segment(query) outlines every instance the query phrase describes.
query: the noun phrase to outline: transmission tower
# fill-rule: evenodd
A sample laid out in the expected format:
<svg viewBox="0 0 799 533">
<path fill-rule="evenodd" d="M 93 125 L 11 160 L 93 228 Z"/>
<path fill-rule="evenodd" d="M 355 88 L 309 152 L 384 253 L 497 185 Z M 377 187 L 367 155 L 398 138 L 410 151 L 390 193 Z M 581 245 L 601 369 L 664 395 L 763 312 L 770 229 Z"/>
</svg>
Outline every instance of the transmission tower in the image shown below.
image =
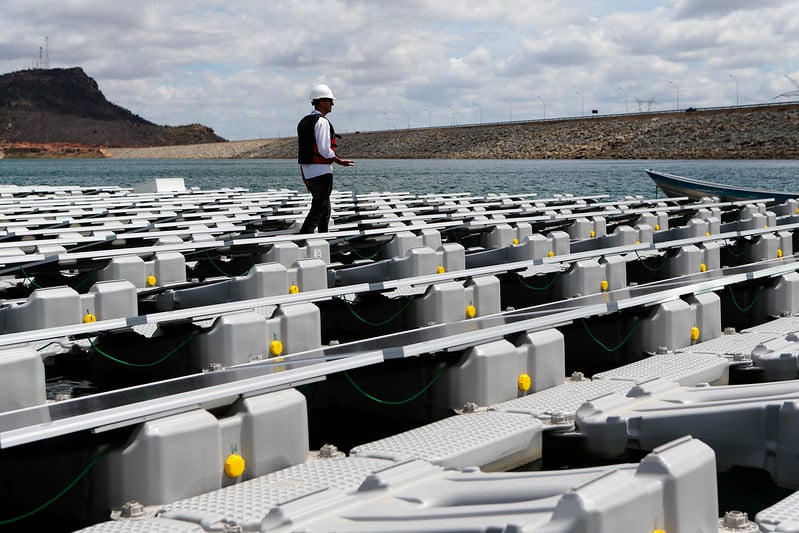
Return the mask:
<svg viewBox="0 0 799 533">
<path fill-rule="evenodd" d="M 35 66 L 35 68 L 40 69 L 49 69 L 49 53 L 48 36 L 45 37 L 44 47 L 40 46 L 39 49 L 39 54 L 38 61 Z"/>
<path fill-rule="evenodd" d="M 636 97 L 634 97 L 635 102 L 637 103 L 639 108 L 639 112 L 647 112 L 651 111 L 651 107 L 654 102 L 655 104 L 655 99 L 653 98 L 647 100 L 643 100 Z"/>
<path fill-rule="evenodd" d="M 786 74 L 785 76 L 793 85 L 797 87 L 797 90 L 787 92 L 777 95 L 775 99 L 782 97 L 795 97 L 799 96 L 799 82 L 798 82 Z"/>
</svg>

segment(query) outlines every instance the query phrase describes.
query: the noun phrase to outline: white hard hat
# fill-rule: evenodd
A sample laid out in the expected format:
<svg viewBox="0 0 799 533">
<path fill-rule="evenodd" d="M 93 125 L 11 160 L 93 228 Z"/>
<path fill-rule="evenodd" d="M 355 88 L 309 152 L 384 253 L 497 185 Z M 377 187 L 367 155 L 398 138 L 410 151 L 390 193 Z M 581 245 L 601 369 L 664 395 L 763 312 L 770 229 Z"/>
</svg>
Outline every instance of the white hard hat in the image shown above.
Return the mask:
<svg viewBox="0 0 799 533">
<path fill-rule="evenodd" d="M 320 84 L 313 87 L 310 92 L 310 99 L 311 101 L 324 98 L 328 98 L 334 100 L 336 100 L 331 90 L 326 84 Z"/>
</svg>

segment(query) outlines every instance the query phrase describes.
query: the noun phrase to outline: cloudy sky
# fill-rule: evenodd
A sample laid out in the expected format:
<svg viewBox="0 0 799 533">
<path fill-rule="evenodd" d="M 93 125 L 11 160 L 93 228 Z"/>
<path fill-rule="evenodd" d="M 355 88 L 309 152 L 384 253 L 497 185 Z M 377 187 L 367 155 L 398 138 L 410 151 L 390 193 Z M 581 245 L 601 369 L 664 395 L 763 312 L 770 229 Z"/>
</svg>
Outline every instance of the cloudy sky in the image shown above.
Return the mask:
<svg viewBox="0 0 799 533">
<path fill-rule="evenodd" d="M 297 119 L 310 109 L 307 97 L 311 85 L 327 82 L 338 98 L 330 120 L 343 132 L 561 117 L 602 114 L 799 100 L 799 53 L 799 3 L 795 0 L 570 0 L 409 0 L 405 1 L 323 0 L 167 0 L 130 2 L 101 0 L 3 0 L 0 12 L 0 73 L 39 66 L 40 50 L 51 68 L 81 66 L 110 100 L 155 123 L 169 125 L 203 123 L 230 140 L 294 135 Z"/>
</svg>

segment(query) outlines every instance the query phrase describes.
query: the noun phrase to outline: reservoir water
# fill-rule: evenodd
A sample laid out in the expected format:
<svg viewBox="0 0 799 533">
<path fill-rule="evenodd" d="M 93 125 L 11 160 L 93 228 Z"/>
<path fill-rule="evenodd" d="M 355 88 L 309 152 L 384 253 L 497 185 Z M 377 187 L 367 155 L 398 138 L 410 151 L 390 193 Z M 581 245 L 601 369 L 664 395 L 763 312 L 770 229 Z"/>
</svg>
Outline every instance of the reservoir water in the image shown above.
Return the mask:
<svg viewBox="0 0 799 533">
<path fill-rule="evenodd" d="M 643 170 L 648 168 L 694 178 L 766 189 L 799 191 L 799 160 L 444 160 L 400 160 L 358 160 L 355 168 L 334 167 L 336 190 L 363 193 L 379 191 L 401 191 L 415 194 L 461 192 L 478 194 L 499 193 L 537 193 L 541 198 L 560 193 L 608 195 L 611 199 L 631 195 L 642 195 L 651 198 L 661 195 Z M 51 160 L 0 160 L 0 184 L 67 186 L 130 186 L 159 177 L 182 177 L 187 186 L 205 189 L 241 187 L 254 191 L 273 189 L 303 189 L 294 160 L 254 159 L 199 160 L 193 159 L 55 159 Z"/>
</svg>

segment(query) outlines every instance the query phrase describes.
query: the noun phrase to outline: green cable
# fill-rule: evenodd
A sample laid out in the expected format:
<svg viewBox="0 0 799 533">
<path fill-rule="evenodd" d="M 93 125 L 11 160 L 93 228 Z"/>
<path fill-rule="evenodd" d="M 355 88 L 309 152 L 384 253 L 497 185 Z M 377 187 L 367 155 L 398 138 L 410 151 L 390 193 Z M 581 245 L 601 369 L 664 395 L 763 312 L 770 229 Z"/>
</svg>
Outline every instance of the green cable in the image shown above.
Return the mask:
<svg viewBox="0 0 799 533">
<path fill-rule="evenodd" d="M 347 372 L 344 372 L 344 375 L 353 387 L 364 396 L 371 400 L 384 405 L 401 405 L 413 401 L 424 393 L 434 384 L 447 367 L 442 367 L 436 374 L 430 382 L 417 393 L 405 400 L 395 401 L 390 401 L 382 400 L 371 395 L 366 392 L 354 382 Z"/>
<path fill-rule="evenodd" d="M 531 290 L 541 291 L 548 290 L 554 283 L 563 273 L 561 272 L 554 276 L 553 276 L 552 280 L 543 287 L 535 287 L 530 285 L 525 282 L 523 277 L 520 274 L 516 274 L 519 280 L 523 286 Z"/>
<path fill-rule="evenodd" d="M 732 249 L 732 246 L 728 245 L 723 248 L 728 251 L 728 253 L 734 257 L 741 257 L 752 245 L 753 247 L 753 242 L 749 241 L 747 241 L 748 244 L 742 248 L 741 252 L 738 254 L 734 253 Z"/>
<path fill-rule="evenodd" d="M 220 268 L 214 260 L 210 256 L 208 253 L 208 249 L 205 252 L 206 257 L 214 268 L 223 275 L 230 277 L 239 277 L 247 275 L 251 270 L 256 263 L 251 264 L 248 268 L 244 273 L 237 276 L 229 273 Z"/>
<path fill-rule="evenodd" d="M 100 269 L 96 269 L 87 274 L 85 278 L 74 285 L 75 291 L 92 279 L 93 274 L 94 274 Z M 28 275 L 23 267 L 19 267 L 25 277 L 25 280 L 29 282 L 35 288 L 39 289 L 44 288 L 39 285 Z"/>
<path fill-rule="evenodd" d="M 374 327 L 379 327 L 387 324 L 392 321 L 405 311 L 410 304 L 413 300 L 412 298 L 408 298 L 407 302 L 393 315 L 387 319 L 381 322 L 374 323 L 367 320 L 356 313 L 349 302 L 345 298 L 344 300 L 348 308 L 353 315 L 359 320 L 365 324 Z"/>
<path fill-rule="evenodd" d="M 381 250 L 389 241 L 386 242 L 378 246 L 374 254 L 366 256 L 359 253 L 359 251 L 350 244 L 349 240 L 343 240 L 347 245 L 358 258 L 363 259 L 373 259 L 379 254 Z"/>
<path fill-rule="evenodd" d="M 31 285 L 35 288 L 43 288 L 37 284 L 32 278 L 30 278 L 23 267 L 19 267 L 24 276 L 26 281 L 30 282 Z"/>
<path fill-rule="evenodd" d="M 742 312 L 746 312 L 750 310 L 757 302 L 763 293 L 765 288 L 761 285 L 757 294 L 753 300 L 749 305 L 745 307 L 741 307 L 738 302 L 732 290 L 732 285 L 727 285 L 733 302 L 737 309 Z"/>
<path fill-rule="evenodd" d="M 41 511 L 59 499 L 78 483 L 90 470 L 108 450 L 108 448 L 102 450 L 96 455 L 76 478 L 72 481 L 61 491 L 49 500 L 33 510 L 19 516 L 9 519 L 0 520 L 0 526 L 11 524 L 29 517 Z"/>
<path fill-rule="evenodd" d="M 582 319 L 583 326 L 586 331 L 593 340 L 604 349 L 609 352 L 613 352 L 616 351 L 624 345 L 630 338 L 632 334 L 638 325 L 642 321 L 637 320 L 632 327 L 625 337 L 619 344 L 612 348 L 608 348 L 607 346 L 594 336 L 588 328 L 586 320 Z"/>
<path fill-rule="evenodd" d="M 195 337 L 199 333 L 195 331 L 179 344 L 159 360 L 151 363 L 131 363 L 114 357 L 104 352 L 97 347 L 92 339 L 88 339 L 93 349 L 103 356 L 111 360 L 124 365 L 141 368 L 154 366 L 164 361 L 173 355 L 178 350 Z"/>
<path fill-rule="evenodd" d="M 55 341 L 52 341 L 36 349 L 36 351 L 41 351 L 53 344 L 59 344 Z"/>
<path fill-rule="evenodd" d="M 74 285 L 75 290 L 79 289 L 80 288 L 85 284 L 92 279 L 92 276 L 100 269 L 96 269 L 87 274 L 84 279 Z"/>
<path fill-rule="evenodd" d="M 646 264 L 645 259 L 641 257 L 638 251 L 636 249 L 635 253 L 643 267 L 651 272 L 658 272 L 665 267 L 666 263 L 666 257 L 664 256 L 662 263 L 657 268 L 650 267 Z"/>
</svg>

